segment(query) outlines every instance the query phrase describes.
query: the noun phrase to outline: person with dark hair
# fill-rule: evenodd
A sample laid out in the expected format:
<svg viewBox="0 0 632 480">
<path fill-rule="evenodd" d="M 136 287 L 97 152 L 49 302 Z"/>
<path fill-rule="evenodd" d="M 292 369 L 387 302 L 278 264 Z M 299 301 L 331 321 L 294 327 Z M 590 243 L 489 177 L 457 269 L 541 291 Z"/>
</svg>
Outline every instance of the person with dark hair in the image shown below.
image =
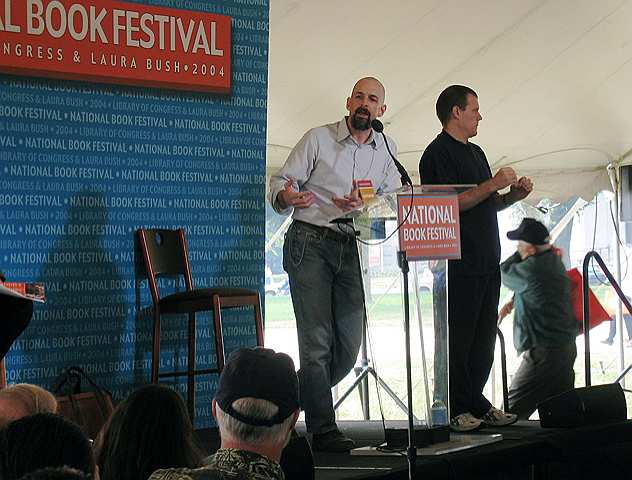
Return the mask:
<svg viewBox="0 0 632 480">
<path fill-rule="evenodd" d="M 0 294 L 0 311 L 4 315 L 0 324 L 0 361 L 4 358 L 13 343 L 26 328 L 31 320 L 33 313 L 33 301 L 11 296 Z M 0 283 L 5 282 L 6 278 L 0 270 Z"/>
<path fill-rule="evenodd" d="M 118 405 L 95 441 L 95 450 L 102 480 L 123 480 L 146 479 L 157 469 L 172 467 L 195 467 L 199 465 L 203 456 L 193 440 L 193 428 L 185 404 L 178 393 L 165 386 L 150 383 L 134 391 Z"/>
<path fill-rule="evenodd" d="M 292 359 L 286 354 L 263 348 L 242 348 L 231 354 L 220 376 L 219 385 L 212 404 L 213 412 L 219 428 L 221 441 L 220 449 L 206 461 L 206 465 L 198 469 L 174 468 L 154 472 L 149 480 L 226 480 L 233 479 L 256 480 L 282 480 L 286 477 L 279 463 L 282 451 L 287 444 L 299 414 L 299 393 L 298 380 Z"/>
<path fill-rule="evenodd" d="M 93 477 L 79 470 L 67 467 L 56 467 L 54 468 L 46 468 L 37 470 L 26 475 L 20 478 L 20 480 L 93 480 L 97 477 Z"/>
<path fill-rule="evenodd" d="M 357 185 L 359 181 L 371 185 L 377 193 L 388 193 L 401 187 L 400 175 L 388 152 L 384 139 L 373 130 L 371 122 L 384 114 L 386 110 L 384 85 L 375 78 L 367 77 L 356 82 L 346 102 L 347 115 L 338 122 L 310 129 L 292 150 L 284 165 L 270 180 L 270 203 L 278 214 L 292 214 L 293 221 L 286 234 L 283 250 L 283 265 L 288 275 L 297 328 L 300 362 L 299 376 L 307 429 L 313 436 L 312 448 L 322 451 L 345 452 L 355 447 L 354 442 L 340 431 L 336 425 L 331 389 L 343 379 L 355 365 L 361 343 L 363 322 L 365 315 L 364 295 L 357 246 L 353 231 L 331 221 L 362 204 Z M 394 142 L 389 138 L 390 149 L 396 154 Z"/>
<path fill-rule="evenodd" d="M 95 475 L 96 468 L 92 449 L 89 439 L 85 436 L 77 425 L 57 415 L 48 413 L 40 413 L 13 421 L 0 431 L 0 479 L 5 480 L 16 480 L 33 471 L 47 467 L 57 467 L 66 466 L 77 469 L 87 474 Z"/>
<path fill-rule="evenodd" d="M 464 189 L 459 195 L 462 259 L 448 261 L 449 384 L 451 428 L 456 431 L 468 431 L 478 428 L 484 423 L 495 427 L 514 423 L 517 417 L 493 407 L 482 393 L 493 363 L 496 332 L 497 313 L 500 291 L 500 247 L 497 212 L 526 197 L 534 187 L 528 177 L 518 179 L 513 169 L 508 167 L 501 168 L 493 177 L 483 150 L 468 140 L 477 134 L 478 123 L 481 119 L 477 94 L 471 88 L 460 85 L 451 85 L 441 92 L 436 103 L 436 113 L 444 129 L 426 148 L 420 160 L 419 170 L 422 184 L 459 185 Z M 509 191 L 503 194 L 498 192 L 508 187 Z"/>
<path fill-rule="evenodd" d="M 518 241 L 517 251 L 501 264 L 502 281 L 505 286 L 514 292 L 514 299 L 501 308 L 501 319 L 514 309 L 514 342 L 517 352 L 524 356 L 509 388 L 508 411 L 517 415 L 521 419 L 528 419 L 539 403 L 554 395 L 570 390 L 574 387 L 574 364 L 576 356 L 576 337 L 578 333 L 578 323 L 574 317 L 571 304 L 570 282 L 559 251 L 550 243 L 548 229 L 540 222 L 532 218 L 524 218 L 518 228 L 506 234 L 509 239 Z"/>
</svg>

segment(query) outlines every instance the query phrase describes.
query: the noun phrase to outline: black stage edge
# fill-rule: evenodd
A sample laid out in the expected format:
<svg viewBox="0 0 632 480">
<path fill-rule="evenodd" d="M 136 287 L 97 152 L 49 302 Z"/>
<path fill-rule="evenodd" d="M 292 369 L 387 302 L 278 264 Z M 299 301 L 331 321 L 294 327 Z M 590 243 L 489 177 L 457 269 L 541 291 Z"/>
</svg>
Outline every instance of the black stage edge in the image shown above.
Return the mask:
<svg viewBox="0 0 632 480">
<path fill-rule="evenodd" d="M 417 456 L 416 479 L 491 479 L 530 480 L 625 479 L 632 478 L 632 420 L 617 423 L 568 429 L 556 428 L 542 429 L 537 421 L 521 421 L 509 427 L 482 429 L 479 434 L 502 433 L 504 440 L 498 443 L 459 452 L 432 457 Z M 317 480 L 366 479 L 408 479 L 406 452 L 400 457 L 376 457 L 321 453 L 315 452 L 314 457 Z M 339 422 L 340 429 L 363 445 L 377 444 L 383 437 L 383 432 L 379 434 L 381 422 L 369 421 Z M 204 451 L 210 453 L 219 446 L 218 429 L 205 429 L 196 432 L 196 436 Z"/>
</svg>

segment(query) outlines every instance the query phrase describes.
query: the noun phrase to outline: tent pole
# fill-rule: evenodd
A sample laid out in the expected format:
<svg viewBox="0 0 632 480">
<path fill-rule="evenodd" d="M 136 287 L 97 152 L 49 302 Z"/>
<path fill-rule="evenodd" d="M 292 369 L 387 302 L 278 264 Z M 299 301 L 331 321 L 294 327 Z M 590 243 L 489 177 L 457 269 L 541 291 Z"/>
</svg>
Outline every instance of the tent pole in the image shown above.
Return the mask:
<svg viewBox="0 0 632 480">
<path fill-rule="evenodd" d="M 615 246 L 615 278 L 618 284 L 621 285 L 621 269 L 620 246 L 620 238 L 619 203 L 620 188 L 618 168 L 611 163 L 607 167 L 607 171 L 614 194 L 613 205 L 614 226 L 615 230 L 614 240 Z M 616 320 L 619 356 L 620 372 L 625 368 L 624 358 L 623 329 L 622 301 L 618 298 L 616 312 Z M 621 383 L 623 388 L 625 388 L 625 376 Z"/>
<path fill-rule="evenodd" d="M 550 243 L 555 243 L 557 238 L 564 230 L 573 219 L 576 213 L 588 203 L 580 197 L 575 202 L 558 222 L 550 231 Z"/>
</svg>

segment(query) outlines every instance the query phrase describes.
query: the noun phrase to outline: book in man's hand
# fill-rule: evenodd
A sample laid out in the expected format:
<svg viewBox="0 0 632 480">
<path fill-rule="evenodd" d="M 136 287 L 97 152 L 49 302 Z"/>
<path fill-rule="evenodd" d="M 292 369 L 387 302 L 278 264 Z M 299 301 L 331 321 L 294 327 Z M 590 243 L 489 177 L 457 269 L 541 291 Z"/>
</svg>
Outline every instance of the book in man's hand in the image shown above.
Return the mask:
<svg viewBox="0 0 632 480">
<path fill-rule="evenodd" d="M 46 301 L 45 292 L 45 288 L 43 283 L 10 282 L 0 282 L 0 295 L 6 295 L 44 303 Z"/>
</svg>

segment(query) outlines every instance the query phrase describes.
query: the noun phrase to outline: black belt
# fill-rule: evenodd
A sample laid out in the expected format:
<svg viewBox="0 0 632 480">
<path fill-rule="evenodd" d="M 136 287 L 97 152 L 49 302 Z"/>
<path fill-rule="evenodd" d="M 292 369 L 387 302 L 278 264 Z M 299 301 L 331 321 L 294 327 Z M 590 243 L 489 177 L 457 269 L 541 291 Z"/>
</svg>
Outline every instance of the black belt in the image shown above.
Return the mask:
<svg viewBox="0 0 632 480">
<path fill-rule="evenodd" d="M 339 232 L 327 227 L 319 226 L 298 220 L 293 221 L 301 228 L 315 232 L 322 238 L 329 238 L 329 239 L 341 242 L 345 242 L 355 238 L 353 224 L 344 223 L 339 227 L 343 230 Z M 349 233 L 346 233 L 347 229 Z"/>
</svg>

